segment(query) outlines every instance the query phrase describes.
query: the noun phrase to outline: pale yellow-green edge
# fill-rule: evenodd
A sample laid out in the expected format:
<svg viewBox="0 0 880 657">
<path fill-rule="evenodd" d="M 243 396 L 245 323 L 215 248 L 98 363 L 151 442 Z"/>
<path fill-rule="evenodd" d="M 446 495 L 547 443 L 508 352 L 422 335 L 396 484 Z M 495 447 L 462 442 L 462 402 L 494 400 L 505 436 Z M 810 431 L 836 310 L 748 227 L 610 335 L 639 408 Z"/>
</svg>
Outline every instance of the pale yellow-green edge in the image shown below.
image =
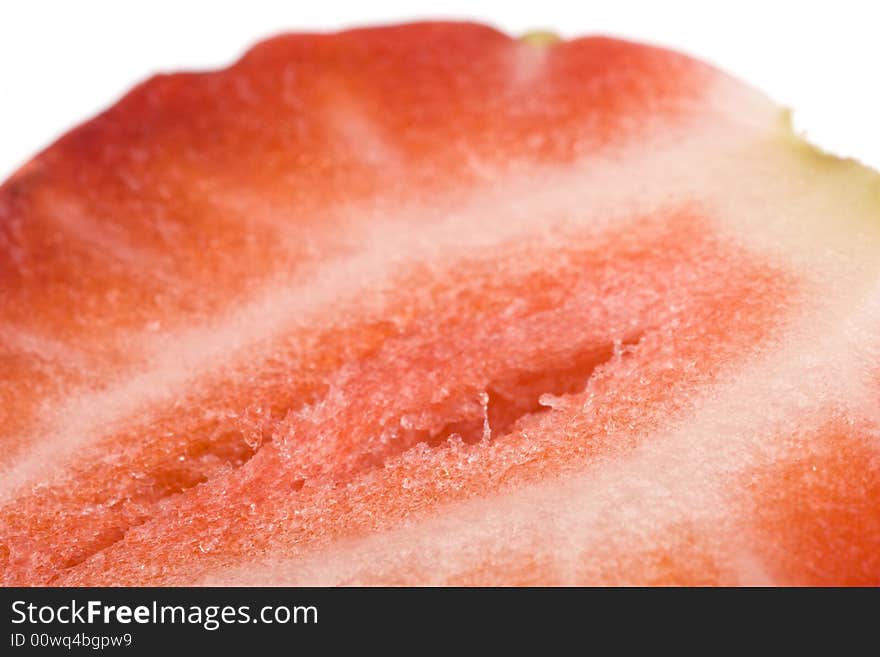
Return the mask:
<svg viewBox="0 0 880 657">
<path fill-rule="evenodd" d="M 865 201 L 880 213 L 880 172 L 873 169 L 852 158 L 839 157 L 824 150 L 809 141 L 794 129 L 791 109 L 785 109 L 780 112 L 779 125 L 779 133 L 785 145 L 811 170 L 818 174 L 845 182 L 850 191 L 864 191 Z M 880 223 L 880 214 L 876 217 Z"/>
<path fill-rule="evenodd" d="M 520 37 L 521 42 L 538 47 L 545 47 L 553 45 L 562 41 L 560 36 L 553 32 L 548 30 L 531 30 Z"/>
</svg>

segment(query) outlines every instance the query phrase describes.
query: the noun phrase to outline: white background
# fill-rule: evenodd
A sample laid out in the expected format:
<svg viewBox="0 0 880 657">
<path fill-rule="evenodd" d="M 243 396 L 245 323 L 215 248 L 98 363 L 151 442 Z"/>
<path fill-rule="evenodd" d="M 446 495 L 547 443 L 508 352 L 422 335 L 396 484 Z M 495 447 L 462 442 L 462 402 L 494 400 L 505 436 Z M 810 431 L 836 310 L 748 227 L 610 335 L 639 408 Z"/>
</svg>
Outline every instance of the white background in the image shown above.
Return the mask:
<svg viewBox="0 0 880 657">
<path fill-rule="evenodd" d="M 549 28 L 567 37 L 599 32 L 669 46 L 703 58 L 757 86 L 783 104 L 795 108 L 795 124 L 824 149 L 880 166 L 880 1 L 786 2 L 709 2 L 608 0 L 556 2 L 549 0 L 482 2 L 451 0 L 432 2 L 366 0 L 348 3 L 319 0 L 213 2 L 60 0 L 56 2 L 29 0 L 0 0 L 0 181 L 62 133 L 112 103 L 131 86 L 156 71 L 218 67 L 233 61 L 254 41 L 282 31 L 335 30 L 346 27 L 432 17 L 478 19 L 517 34 L 535 28 Z"/>
</svg>

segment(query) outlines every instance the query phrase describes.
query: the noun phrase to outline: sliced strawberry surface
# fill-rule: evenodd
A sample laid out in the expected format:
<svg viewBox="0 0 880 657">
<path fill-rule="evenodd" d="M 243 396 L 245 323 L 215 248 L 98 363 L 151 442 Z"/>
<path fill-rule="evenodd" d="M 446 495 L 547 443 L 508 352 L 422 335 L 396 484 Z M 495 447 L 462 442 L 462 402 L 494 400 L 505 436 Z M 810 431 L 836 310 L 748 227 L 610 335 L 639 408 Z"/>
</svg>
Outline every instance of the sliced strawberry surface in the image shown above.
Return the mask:
<svg viewBox="0 0 880 657">
<path fill-rule="evenodd" d="M 461 24 L 419 24 L 324 35 L 291 35 L 265 41 L 225 71 L 157 76 L 35 158 L 0 188 L 0 422 L 3 444 L 0 514 L 0 564 L 5 584 L 880 584 L 876 393 L 880 184 L 873 172 L 820 154 L 790 133 L 782 112 L 760 95 L 699 62 L 666 51 L 600 37 L 553 43 L 513 39 L 485 27 Z"/>
</svg>

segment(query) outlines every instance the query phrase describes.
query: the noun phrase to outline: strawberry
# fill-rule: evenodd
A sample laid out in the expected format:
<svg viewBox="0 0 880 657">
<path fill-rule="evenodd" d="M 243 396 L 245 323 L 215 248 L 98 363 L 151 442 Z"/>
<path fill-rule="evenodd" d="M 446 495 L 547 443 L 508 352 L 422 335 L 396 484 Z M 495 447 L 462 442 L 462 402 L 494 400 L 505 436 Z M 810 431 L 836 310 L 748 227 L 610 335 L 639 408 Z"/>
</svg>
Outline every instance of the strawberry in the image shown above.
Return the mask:
<svg viewBox="0 0 880 657">
<path fill-rule="evenodd" d="M 876 254 L 880 248 L 880 177 L 855 163 L 824 155 L 792 134 L 785 112 L 759 93 L 704 64 L 676 53 L 612 39 L 513 38 L 476 24 L 423 23 L 322 35 L 288 35 L 265 41 L 224 71 L 156 76 L 40 154 L 0 187 L 0 492 L 0 565 L 3 583 L 20 585 L 241 584 L 880 584 L 880 439 L 876 429 L 880 363 Z"/>
</svg>

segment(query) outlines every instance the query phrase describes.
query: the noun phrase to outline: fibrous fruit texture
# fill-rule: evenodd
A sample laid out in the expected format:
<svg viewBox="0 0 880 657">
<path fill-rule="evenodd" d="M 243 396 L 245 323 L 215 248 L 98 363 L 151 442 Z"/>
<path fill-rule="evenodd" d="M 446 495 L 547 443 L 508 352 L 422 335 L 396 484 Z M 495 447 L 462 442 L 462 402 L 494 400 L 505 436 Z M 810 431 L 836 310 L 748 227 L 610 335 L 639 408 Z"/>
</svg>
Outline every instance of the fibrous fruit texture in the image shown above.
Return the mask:
<svg viewBox="0 0 880 657">
<path fill-rule="evenodd" d="M 665 50 L 605 38 L 515 39 L 478 25 L 428 23 L 323 35 L 288 35 L 263 42 L 222 72 L 156 76 L 31 160 L 0 188 L 0 571 L 5 584 L 101 585 L 106 584 L 880 584 L 880 279 L 880 182 L 856 163 L 825 156 L 792 134 L 784 111 L 750 88 L 697 61 Z"/>
</svg>

